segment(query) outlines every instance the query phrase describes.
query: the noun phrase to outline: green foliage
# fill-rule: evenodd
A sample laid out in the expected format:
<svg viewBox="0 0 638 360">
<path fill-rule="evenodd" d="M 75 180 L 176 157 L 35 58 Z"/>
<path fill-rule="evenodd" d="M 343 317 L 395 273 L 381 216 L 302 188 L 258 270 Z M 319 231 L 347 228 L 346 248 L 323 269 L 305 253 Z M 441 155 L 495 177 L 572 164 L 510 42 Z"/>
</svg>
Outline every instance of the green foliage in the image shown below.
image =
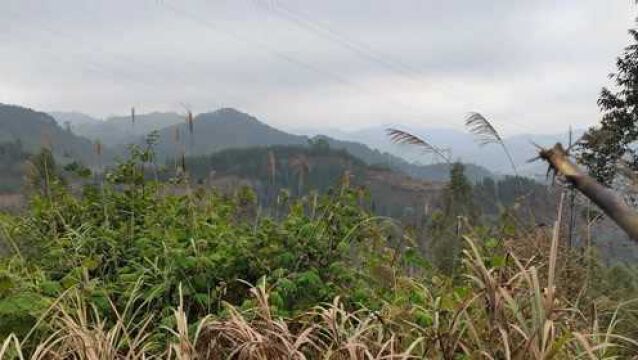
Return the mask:
<svg viewBox="0 0 638 360">
<path fill-rule="evenodd" d="M 461 252 L 462 238 L 462 227 L 469 222 L 474 222 L 478 217 L 478 208 L 475 203 L 472 190 L 472 186 L 464 173 L 464 166 L 458 162 L 453 164 L 450 170 L 450 181 L 444 190 L 442 196 L 441 210 L 437 212 L 432 216 L 430 224 L 430 235 L 431 239 L 430 248 L 432 259 L 436 266 L 442 271 L 447 274 L 452 274 L 458 266 Z"/>
<path fill-rule="evenodd" d="M 179 351 L 186 351 L 199 341 L 187 333 L 205 334 L 201 346 L 230 346 L 223 354 L 233 354 L 232 336 L 237 336 L 241 347 L 247 340 L 240 337 L 265 328 L 263 347 L 281 342 L 280 329 L 291 340 L 315 332 L 329 347 L 342 350 L 355 343 L 374 348 L 378 354 L 413 352 L 425 358 L 472 358 L 486 353 L 502 359 L 513 348 L 522 356 L 530 349 L 539 358 L 568 358 L 572 354 L 584 354 L 583 345 L 576 344 L 575 332 L 598 331 L 598 320 L 634 337 L 636 330 L 614 318 L 614 307 L 638 289 L 632 267 L 605 268 L 594 262 L 581 264 L 568 253 L 549 259 L 560 266 L 556 274 L 572 274 L 562 282 L 549 281 L 547 261 L 535 246 L 542 244 L 542 238 L 522 236 L 510 213 L 503 213 L 501 224 L 507 237 L 523 239 L 516 245 L 532 247 L 533 255 L 520 260 L 482 223 L 472 188 L 459 163 L 452 167 L 451 180 L 443 193 L 441 208 L 430 220 L 431 257 L 439 271 L 435 275 L 414 240 L 413 230 L 372 215 L 360 205 L 364 192 L 350 187 L 347 178 L 327 194 L 295 198 L 285 191 L 279 192 L 272 216 L 260 208 L 258 195 L 245 186 L 229 194 L 191 188 L 190 181 L 157 182 L 152 135 L 144 147 L 131 146 L 130 156 L 79 192 L 67 189 L 51 154 L 44 151 L 34 161 L 39 189 L 47 178 L 49 191 L 35 191 L 24 214 L 0 216 L 2 239 L 13 254 L 0 259 L 0 336 L 12 342 L 11 332 L 24 341 L 18 345 L 26 354 L 47 343 L 73 352 L 94 346 L 112 354 L 132 351 L 160 353 L 180 337 Z M 581 308 L 604 308 L 602 315 L 580 315 Z M 82 166 L 66 166 L 67 174 L 83 174 Z M 625 349 L 605 351 L 601 346 L 597 353 L 619 355 Z M 206 342 L 207 336 L 225 338 L 222 342 Z M 632 308 L 620 315 L 634 320 Z M 587 339 L 594 345 L 604 342 L 592 336 Z M 329 350 L 305 349 L 310 354 Z M 553 284 L 562 285 L 554 292 Z"/>
<path fill-rule="evenodd" d="M 80 178 L 89 178 L 92 174 L 91 170 L 80 163 L 76 161 L 75 161 L 66 165 L 64 168 L 65 171 L 71 173 Z"/>
<path fill-rule="evenodd" d="M 624 160 L 628 168 L 634 171 L 638 168 L 638 153 L 634 145 L 638 137 L 638 129 L 635 125 L 638 120 L 638 53 L 638 31 L 633 29 L 629 31 L 634 43 L 626 47 L 623 53 L 616 61 L 617 72 L 611 76 L 615 85 L 613 89 L 603 88 L 598 103 L 603 113 L 600 126 L 591 128 L 584 136 L 580 148 L 580 161 L 587 166 L 592 174 L 601 182 L 610 185 L 616 176 L 619 160 Z"/>
<path fill-rule="evenodd" d="M 450 180 L 442 195 L 443 199 L 443 212 L 446 217 L 456 217 L 461 216 L 475 218 L 477 211 L 476 205 L 472 196 L 472 186 L 464 173 L 465 167 L 459 162 L 453 164 L 450 170 Z"/>
<path fill-rule="evenodd" d="M 222 303 L 242 304 L 250 297 L 244 282 L 255 284 L 263 277 L 274 286 L 276 312 L 291 315 L 338 296 L 351 303 L 362 302 L 378 307 L 381 297 L 391 293 L 392 284 L 374 272 L 378 264 L 386 264 L 394 253 L 384 241 L 385 227 L 359 206 L 360 192 L 344 186 L 339 191 L 323 196 L 285 201 L 281 199 L 279 219 L 259 215 L 255 193 L 245 187 L 231 195 L 191 190 L 188 184 L 162 184 L 146 178 L 153 160 L 152 139 L 144 149 L 133 145 L 130 157 L 105 174 L 103 183 L 86 185 L 81 196 L 71 194 L 59 183 L 55 191 L 37 191 L 25 215 L 4 217 L 0 223 L 15 244 L 13 256 L 0 260 L 2 274 L 19 272 L 20 276 L 0 276 L 0 292 L 13 294 L 0 298 L 0 331 L 23 333 L 30 326 L 16 327 L 16 323 L 32 325 L 48 303 L 70 288 L 78 288 L 104 312 L 109 310 L 108 298 L 121 306 L 134 289 L 140 295 L 134 305 L 153 316 L 153 320 L 161 323 L 172 316 L 171 305 L 180 301 L 180 284 L 183 304 L 189 317 L 198 318 L 210 313 L 223 313 Z M 37 159 L 35 183 L 42 189 L 44 179 L 58 179 L 55 164 L 49 152 L 43 152 Z M 413 254 L 410 266 L 416 270 L 417 257 Z"/>
</svg>

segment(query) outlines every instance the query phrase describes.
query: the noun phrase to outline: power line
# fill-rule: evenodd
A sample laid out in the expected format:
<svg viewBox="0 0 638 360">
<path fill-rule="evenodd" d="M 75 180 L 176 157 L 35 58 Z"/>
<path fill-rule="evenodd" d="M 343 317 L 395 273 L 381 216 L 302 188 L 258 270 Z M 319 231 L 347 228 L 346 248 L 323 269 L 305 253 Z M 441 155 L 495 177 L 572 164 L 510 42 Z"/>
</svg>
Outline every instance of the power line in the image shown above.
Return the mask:
<svg viewBox="0 0 638 360">
<path fill-rule="evenodd" d="M 330 79 L 333 81 L 352 88 L 359 92 L 374 96 L 378 95 L 338 74 L 328 71 L 284 53 L 277 49 L 265 43 L 242 36 L 236 32 L 224 29 L 217 24 L 206 19 L 186 11 L 180 9 L 167 3 L 161 3 L 164 7 L 176 15 L 181 16 L 201 25 L 212 31 L 218 32 L 243 43 L 259 48 L 274 57 L 309 71 Z M 419 112 L 419 110 L 410 105 L 393 98 L 385 96 L 384 100 L 391 102 L 400 107 L 407 109 L 411 112 Z"/>
<path fill-rule="evenodd" d="M 77 56 L 84 57 L 81 66 L 88 71 L 105 75 L 110 79 L 123 79 L 127 82 L 134 83 L 150 88 L 154 88 L 155 86 L 147 82 L 132 77 L 112 69 L 112 67 L 106 66 L 100 63 L 87 58 L 83 53 L 76 51 L 75 55 L 65 54 L 66 56 L 61 55 L 59 50 L 53 50 L 54 42 L 49 42 L 44 46 L 33 47 L 38 51 L 46 53 L 52 58 L 56 58 L 62 62 L 67 62 L 70 58 L 74 64 L 79 62 L 73 60 Z M 64 38 L 69 42 L 75 45 L 71 49 L 77 49 L 83 47 L 78 45 L 86 44 L 77 38 L 64 33 L 41 22 L 36 24 L 31 24 L 29 28 L 35 30 L 40 33 L 50 37 Z M 13 39 L 7 33 L 2 33 L 7 39 Z M 130 65 L 131 61 L 124 60 Z M 101 59 L 107 58 L 102 55 Z M 20 15 L 15 13 L 12 15 Z M 102 52 L 103 55 L 107 53 Z"/>
<path fill-rule="evenodd" d="M 293 57 L 265 43 L 244 37 L 233 31 L 227 30 L 212 22 L 164 2 L 160 4 L 174 13 L 198 23 L 214 31 L 222 33 L 238 41 L 258 47 L 275 57 L 311 72 L 316 73 L 340 83 L 356 89 L 361 92 L 374 95 L 369 90 L 350 81 L 344 77 Z M 295 12 L 288 11 L 290 17 L 295 18 L 298 23 L 304 23 L 311 31 L 322 34 L 327 38 L 331 38 L 347 47 L 379 64 L 405 74 L 414 73 L 413 69 L 406 68 L 400 63 L 385 59 L 372 49 L 368 49 L 365 45 L 349 39 L 326 27 L 306 18 L 302 15 L 295 16 Z M 111 75 L 121 75 L 105 66 L 96 62 L 87 59 L 86 63 L 92 67 L 92 71 L 102 72 Z M 39 26 L 46 29 L 46 33 L 54 34 L 59 37 L 70 38 L 72 42 L 77 44 L 77 40 L 66 35 L 39 22 Z M 125 81 L 138 83 L 150 88 L 155 86 L 144 81 L 124 76 Z M 391 101 L 405 108 L 409 108 L 411 112 L 418 112 L 416 108 L 384 96 L 385 100 Z M 516 123 L 511 122 L 508 124 L 523 128 L 532 128 Z M 58 52 L 50 52 L 54 57 L 63 58 Z M 154 81 L 165 82 L 163 77 L 157 76 Z M 141 66 L 130 60 L 126 62 L 135 66 Z M 285 7 L 279 6 L 280 11 L 287 11 Z M 146 67 L 147 63 L 141 65 Z"/>
<path fill-rule="evenodd" d="M 423 76 L 421 71 L 400 61 L 389 58 L 380 52 L 361 42 L 353 39 L 325 25 L 314 20 L 307 15 L 292 9 L 283 4 L 278 0 L 269 1 L 265 3 L 266 0 L 253 0 L 259 7 L 267 9 L 278 16 L 297 25 L 297 26 L 307 30 L 322 38 L 335 42 L 347 49 L 364 58 L 403 76 L 412 81 L 419 82 L 413 77 L 419 77 Z M 534 129 L 521 123 L 509 123 L 527 130 L 534 130 Z"/>
<path fill-rule="evenodd" d="M 423 75 L 421 71 L 401 61 L 390 58 L 386 55 L 361 42 L 348 37 L 329 27 L 312 19 L 308 16 L 302 13 L 296 11 L 284 5 L 279 1 L 275 1 L 270 4 L 264 4 L 262 0 L 253 0 L 261 7 L 267 9 L 278 16 L 295 24 L 299 27 L 307 30 L 320 37 L 336 43 L 349 50 L 359 56 L 374 63 L 406 77 L 410 80 L 415 81 L 412 77 Z"/>
<path fill-rule="evenodd" d="M 35 24 L 31 24 L 29 28 L 47 36 L 53 38 L 61 38 L 74 45 L 71 49 L 90 48 L 90 55 L 98 55 L 102 62 L 97 62 L 85 56 L 87 52 L 81 52 L 77 51 L 73 54 L 65 53 L 65 56 L 61 55 L 59 50 L 53 50 L 55 41 L 48 42 L 47 45 L 42 46 L 32 47 L 37 51 L 47 54 L 47 59 L 56 59 L 61 63 L 66 63 L 71 59 L 73 64 L 79 63 L 82 68 L 90 72 L 105 75 L 105 78 L 117 84 L 122 82 L 141 86 L 148 89 L 157 89 L 157 85 L 161 85 L 173 87 L 175 83 L 162 74 L 163 70 L 156 67 L 150 69 L 153 74 L 153 81 L 149 82 L 132 76 L 131 71 L 122 71 L 123 65 L 131 69 L 140 68 L 149 69 L 153 65 L 146 63 L 142 63 L 136 60 L 132 57 L 126 57 L 119 53 L 116 59 L 109 53 L 105 51 L 100 47 L 96 48 L 99 52 L 87 42 L 77 36 L 72 36 L 56 29 L 41 22 Z M 88 17 L 94 16 L 82 8 L 78 7 L 76 9 L 83 9 L 82 12 Z M 115 70 L 113 66 L 103 64 L 108 58 L 115 61 L 107 61 L 107 63 L 115 64 Z M 0 33 L 0 36 L 4 36 L 8 39 L 14 39 L 6 33 Z M 235 96 L 224 93 L 224 97 L 236 98 Z M 74 59 L 80 55 L 83 59 L 79 62 Z M 14 12 L 12 16 L 20 16 L 21 14 Z"/>
<path fill-rule="evenodd" d="M 350 86 L 358 87 L 357 85 L 339 75 L 326 71 L 313 65 L 299 60 L 264 43 L 251 39 L 246 38 L 235 32 L 224 29 L 214 23 L 209 21 L 206 19 L 180 9 L 165 2 L 160 4 L 170 11 L 178 15 L 191 20 L 213 31 L 221 33 L 236 40 L 253 46 L 257 46 L 268 52 L 273 56 L 279 59 L 318 74 L 328 77 L 337 82 Z"/>
</svg>

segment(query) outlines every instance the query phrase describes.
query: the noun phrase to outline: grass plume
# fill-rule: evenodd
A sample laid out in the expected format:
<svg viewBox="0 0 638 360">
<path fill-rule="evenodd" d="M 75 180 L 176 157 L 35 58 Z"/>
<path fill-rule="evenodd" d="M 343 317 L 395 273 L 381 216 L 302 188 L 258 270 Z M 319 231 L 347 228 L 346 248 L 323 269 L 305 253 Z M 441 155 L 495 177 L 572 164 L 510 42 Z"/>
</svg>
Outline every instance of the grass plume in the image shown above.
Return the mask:
<svg viewBox="0 0 638 360">
<path fill-rule="evenodd" d="M 393 128 L 389 128 L 385 131 L 391 141 L 397 144 L 404 144 L 416 146 L 422 148 L 427 153 L 432 153 L 436 155 L 442 159 L 448 164 L 451 162 L 448 156 L 446 156 L 443 150 L 433 145 L 421 138 L 415 135 L 405 131 Z"/>
<path fill-rule="evenodd" d="M 490 121 L 481 114 L 477 112 L 471 112 L 466 118 L 465 125 L 471 133 L 475 135 L 480 145 L 482 146 L 490 144 L 498 144 L 503 150 L 509 161 L 515 175 L 518 176 L 518 170 L 509 150 L 506 145 L 502 137 Z"/>
</svg>

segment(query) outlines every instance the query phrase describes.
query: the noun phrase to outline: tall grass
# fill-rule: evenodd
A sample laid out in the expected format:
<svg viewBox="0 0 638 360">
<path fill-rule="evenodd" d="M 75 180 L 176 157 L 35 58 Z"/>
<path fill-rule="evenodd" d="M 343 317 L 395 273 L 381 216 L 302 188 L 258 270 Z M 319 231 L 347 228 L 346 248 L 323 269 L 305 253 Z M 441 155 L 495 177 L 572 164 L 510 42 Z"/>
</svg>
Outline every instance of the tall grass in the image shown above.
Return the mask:
<svg viewBox="0 0 638 360">
<path fill-rule="evenodd" d="M 184 196 L 165 196 L 146 183 L 139 162 L 128 161 L 106 180 L 117 180 L 115 189 L 106 182 L 101 194 L 88 192 L 83 201 L 53 187 L 53 200 L 35 198 L 31 215 L 7 221 L 6 238 L 21 240 L 16 256 L 4 262 L 0 279 L 0 302 L 0 319 L 9 318 L 15 323 L 0 328 L 14 333 L 0 340 L 0 359 L 380 359 L 600 359 L 625 358 L 638 351 L 638 343 L 625 331 L 620 308 L 606 308 L 586 297 L 579 284 L 590 284 L 572 273 L 573 252 L 561 247 L 562 196 L 552 232 L 507 233 L 508 239 L 490 239 L 479 229 L 464 226 L 463 262 L 453 278 L 414 264 L 422 260 L 413 253 L 412 263 L 407 255 L 413 245 L 401 234 L 396 238 L 358 205 L 356 193 L 345 180 L 340 190 L 332 195 L 293 203 L 285 216 L 258 221 L 246 212 L 254 208 L 253 193 L 243 191 L 230 198 L 189 193 Z M 31 331 L 19 328 L 16 319 L 35 320 Z M 18 316 L 6 316 L 11 309 L 23 310 Z M 137 150 L 137 157 L 145 161 L 152 158 Z M 257 285 L 235 280 L 240 276 Z"/>
<path fill-rule="evenodd" d="M 387 303 L 378 311 L 345 304 L 338 298 L 290 318 L 277 316 L 273 310 L 269 290 L 264 281 L 250 288 L 254 305 L 247 308 L 224 304 L 222 315 L 211 315 L 198 319 L 189 319 L 181 302 L 175 306 L 173 326 L 159 329 L 149 328 L 150 318 L 143 313 L 143 308 L 134 308 L 140 297 L 134 291 L 123 309 L 119 309 L 111 302 L 112 316 L 104 319 L 91 303 L 83 297 L 81 289 L 69 290 L 55 303 L 42 319 L 48 330 L 35 345 L 11 335 L 5 339 L 0 350 L 0 359 L 141 359 L 156 358 L 179 359 L 449 359 L 564 359 L 568 358 L 617 359 L 638 350 L 638 342 L 613 332 L 620 320 L 616 311 L 605 325 L 602 316 L 587 317 L 572 299 L 563 298 L 559 283 L 559 221 L 548 240 L 549 252 L 543 259 L 521 259 L 509 251 L 504 266 L 488 266 L 488 256 L 477 241 L 467 237 L 463 263 L 468 287 L 464 293 L 452 289 L 443 283 L 427 286 L 404 278 L 397 280 L 397 293 L 409 288 L 418 299 Z M 161 336 L 168 337 L 167 343 L 158 340 Z"/>
</svg>

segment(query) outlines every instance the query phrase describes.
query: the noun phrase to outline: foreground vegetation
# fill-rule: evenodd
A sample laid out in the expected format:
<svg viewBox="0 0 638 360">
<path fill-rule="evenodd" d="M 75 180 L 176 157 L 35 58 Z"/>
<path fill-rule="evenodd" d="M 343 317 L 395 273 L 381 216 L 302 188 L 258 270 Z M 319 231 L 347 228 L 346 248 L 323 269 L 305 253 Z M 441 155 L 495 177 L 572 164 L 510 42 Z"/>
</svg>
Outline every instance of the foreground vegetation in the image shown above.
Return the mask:
<svg viewBox="0 0 638 360">
<path fill-rule="evenodd" d="M 462 168 L 456 167 L 450 189 L 444 193 L 444 208 L 431 223 L 432 248 L 412 240 L 417 236 L 390 219 L 372 216 L 362 205 L 367 201 L 364 190 L 351 188 L 347 175 L 334 189 L 323 195 L 311 194 L 295 200 L 283 191 L 266 217 L 250 189 L 240 189 L 230 196 L 195 188 L 181 175 L 163 184 L 152 180 L 153 154 L 150 149 L 133 148 L 131 158 L 110 171 L 103 180 L 90 181 L 80 189 L 67 185 L 56 169 L 52 156 L 44 152 L 32 162 L 30 206 L 23 215 L 2 215 L 0 223 L 6 256 L 0 260 L 0 358 L 62 359 L 171 358 L 344 359 L 461 358 L 524 359 L 626 357 L 638 351 L 634 298 L 637 288 L 635 272 L 625 267 L 603 268 L 590 252 L 566 249 L 558 225 L 551 229 L 528 227 L 508 219 L 506 224 L 477 224 L 466 217 L 471 206 L 459 203 L 472 187 L 462 179 Z M 432 257 L 432 251 L 445 247 L 446 262 Z M 451 238 L 445 227 L 461 229 Z M 86 175 L 86 169 L 74 168 L 79 175 Z"/>
<path fill-rule="evenodd" d="M 566 200 L 564 188 L 550 194 L 517 177 L 471 184 L 459 163 L 450 166 L 450 180 L 431 209 L 429 204 L 408 224 L 372 214 L 369 195 L 350 181 L 368 166 L 343 152 L 341 165 L 315 169 L 315 179 L 309 179 L 309 156 L 333 154 L 325 143 L 315 142 L 312 149 L 286 148 L 235 151 L 187 160 L 183 151 L 169 180 L 156 164 L 152 135 L 146 148 L 131 147 L 131 157 L 97 177 L 77 163 L 67 161 L 63 175 L 49 149 L 28 158 L 29 205 L 22 213 L 0 214 L 0 359 L 426 359 L 638 359 L 638 270 L 628 265 L 602 265 L 593 246 L 591 226 L 601 217 L 588 206 L 586 214 L 577 213 L 575 192 Z M 604 111 L 602 127 L 591 129 L 577 145 L 580 161 L 605 185 L 627 187 L 620 175 L 635 181 L 635 173 L 618 174 L 618 169 L 636 170 L 636 95 L 638 47 L 633 43 L 618 60 L 617 93 L 604 89 L 599 103 Z M 212 165 L 254 176 L 272 184 L 261 193 L 237 186 L 231 195 L 193 186 L 194 182 L 210 176 Z M 615 218 L 600 193 L 612 194 L 582 173 L 570 172 L 557 165 L 556 156 L 573 170 L 568 153 L 559 146 L 540 153 L 556 171 Z M 33 144 L 14 142 L 0 147 L 10 189 L 17 187 L 22 163 Z M 516 172 L 516 166 L 501 136 L 486 118 L 474 113 L 466 123 L 484 144 L 500 144 Z M 90 144 L 54 127 L 53 135 L 74 143 L 60 153 L 91 155 Z M 415 135 L 390 129 L 392 139 L 446 155 Z M 0 107 L 15 118 L 25 112 L 15 107 Z M 236 162 L 260 158 L 241 170 L 233 169 Z M 620 200 L 613 200 L 623 213 L 632 211 Z M 10 122 L 19 131 L 31 129 L 22 122 Z M 556 201 L 555 217 L 546 217 Z M 580 230 L 587 235 L 572 244 Z M 52 124 L 53 118 L 32 113 Z M 575 229 L 578 216 L 585 229 Z M 101 144 L 94 153 L 102 161 Z M 187 126 L 193 135 L 191 114 Z M 626 194 L 635 203 L 635 192 Z M 638 42 L 638 31 L 630 32 Z M 333 186 L 335 175 L 342 179 Z"/>
</svg>

